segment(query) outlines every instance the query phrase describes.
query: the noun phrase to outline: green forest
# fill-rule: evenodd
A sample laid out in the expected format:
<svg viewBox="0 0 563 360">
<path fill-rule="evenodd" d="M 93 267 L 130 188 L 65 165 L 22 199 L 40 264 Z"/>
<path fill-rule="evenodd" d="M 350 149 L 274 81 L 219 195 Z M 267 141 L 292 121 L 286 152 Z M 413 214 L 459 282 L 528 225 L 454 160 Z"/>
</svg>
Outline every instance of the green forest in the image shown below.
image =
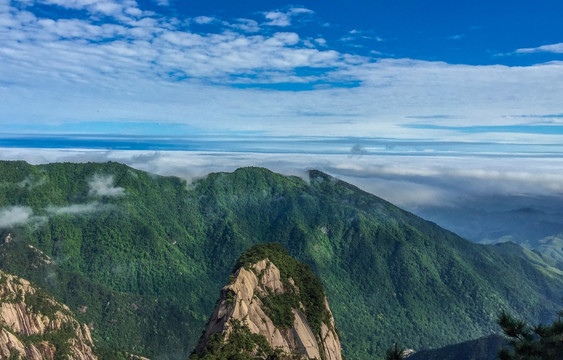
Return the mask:
<svg viewBox="0 0 563 360">
<path fill-rule="evenodd" d="M 396 341 L 411 349 L 435 348 L 500 332 L 496 319 L 502 311 L 515 314 L 532 323 L 551 321 L 559 308 L 563 286 L 563 274 L 536 254 L 514 244 L 480 245 L 472 243 L 358 188 L 317 171 L 310 171 L 308 179 L 280 175 L 263 168 L 243 168 L 230 173 L 213 173 L 204 178 L 189 181 L 146 173 L 118 163 L 59 163 L 32 166 L 24 162 L 0 162 L 0 212 L 20 214 L 21 221 L 0 227 L 0 269 L 34 281 L 71 308 L 81 322 L 91 325 L 94 338 L 104 359 L 123 358 L 129 353 L 162 359 L 186 359 L 195 347 L 222 287 L 226 283 L 241 254 L 253 244 L 279 242 L 292 257 L 307 264 L 323 283 L 341 338 L 344 355 L 349 359 L 371 359 L 381 356 Z"/>
</svg>

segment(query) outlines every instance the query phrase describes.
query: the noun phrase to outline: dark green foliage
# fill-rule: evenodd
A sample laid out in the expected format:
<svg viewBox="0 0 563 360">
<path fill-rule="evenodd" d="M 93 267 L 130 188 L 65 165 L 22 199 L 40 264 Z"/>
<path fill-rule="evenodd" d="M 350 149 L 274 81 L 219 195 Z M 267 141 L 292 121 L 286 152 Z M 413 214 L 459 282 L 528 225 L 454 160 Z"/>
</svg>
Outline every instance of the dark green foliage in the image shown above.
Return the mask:
<svg viewBox="0 0 563 360">
<path fill-rule="evenodd" d="M 385 355 L 385 360 L 401 360 L 405 358 L 406 357 L 406 353 L 405 349 L 399 348 L 398 344 L 396 342 L 393 347 L 387 350 L 386 357 Z"/>
<path fill-rule="evenodd" d="M 558 360 L 563 359 L 563 321 L 561 318 L 563 312 L 560 312 L 560 318 L 548 326 L 542 325 L 532 328 L 524 322 L 516 319 L 503 312 L 499 317 L 498 322 L 504 333 L 509 339 L 509 343 L 513 350 L 503 348 L 498 354 L 499 360 Z"/>
<path fill-rule="evenodd" d="M 202 359 L 207 360 L 230 360 L 277 359 L 282 359 L 280 350 L 273 350 L 264 336 L 252 333 L 247 326 L 237 319 L 231 319 L 229 324 L 232 329 L 226 342 L 221 334 L 212 334 L 206 346 L 201 355 L 193 354 L 189 357 L 192 360 Z M 293 357 L 283 357 L 283 359 L 293 359 Z M 294 359 L 300 359 L 299 356 Z"/>
<path fill-rule="evenodd" d="M 351 359 L 371 359 L 385 355 L 385 347 L 395 339 L 408 339 L 407 346 L 415 349 L 441 346 L 486 335 L 495 330 L 497 314 L 502 310 L 521 314 L 528 321 L 550 321 L 563 291 L 563 277 L 539 258 L 532 261 L 522 249 L 514 245 L 487 246 L 472 244 L 385 201 L 317 171 L 310 171 L 310 183 L 295 177 L 280 176 L 264 169 L 246 168 L 230 173 L 216 173 L 188 185 L 178 178 L 154 176 L 117 163 L 55 164 L 32 166 L 22 162 L 0 162 L 0 209 L 16 206 L 29 207 L 33 212 L 28 224 L 2 230 L 13 234 L 14 242 L 0 246 L 0 267 L 35 282 L 69 305 L 81 320 L 94 326 L 93 335 L 101 347 L 156 358 L 182 359 L 191 352 L 238 257 L 253 244 L 277 241 L 295 258 L 306 263 L 321 278 L 340 331 L 345 354 Z M 111 177 L 113 186 L 124 189 L 121 196 L 95 195 L 90 186 L 95 176 Z M 28 247 L 29 243 L 51 258 L 52 264 L 46 265 L 42 255 Z M 305 305 L 307 309 L 314 309 L 318 296 Z M 77 312 L 83 305 L 89 308 L 83 315 Z M 91 210 L 78 212 L 75 204 Z"/>
<path fill-rule="evenodd" d="M 71 322 L 65 322 L 60 329 L 45 332 L 44 334 L 24 335 L 21 334 L 17 335 L 20 341 L 26 346 L 35 345 L 41 342 L 46 341 L 55 347 L 55 351 L 54 355 L 55 360 L 67 360 L 70 355 L 72 355 L 71 346 L 71 340 L 77 338 L 76 331 Z"/>
<path fill-rule="evenodd" d="M 293 326 L 295 319 L 292 309 L 299 309 L 299 297 L 295 294 L 290 293 L 280 294 L 276 294 L 270 291 L 269 291 L 267 295 L 260 298 L 264 305 L 266 314 L 272 321 L 275 326 L 282 329 L 287 329 Z"/>
<path fill-rule="evenodd" d="M 10 355 L 7 360 L 20 360 L 21 358 L 20 353 L 18 352 L 14 352 L 10 353 Z"/>
<path fill-rule="evenodd" d="M 437 349 L 429 350 L 421 350 L 408 357 L 409 360 L 493 360 L 497 359 L 497 354 L 500 348 L 507 343 L 502 335 L 493 334 L 489 336 L 452 345 Z"/>
<path fill-rule="evenodd" d="M 53 303 L 49 300 L 51 297 L 44 289 L 38 288 L 34 294 L 26 294 L 24 302 L 27 308 L 33 312 L 39 314 L 49 317 L 48 318 L 54 321 L 56 312 L 59 311 L 65 314 L 69 315 L 69 312 L 60 306 Z"/>
</svg>

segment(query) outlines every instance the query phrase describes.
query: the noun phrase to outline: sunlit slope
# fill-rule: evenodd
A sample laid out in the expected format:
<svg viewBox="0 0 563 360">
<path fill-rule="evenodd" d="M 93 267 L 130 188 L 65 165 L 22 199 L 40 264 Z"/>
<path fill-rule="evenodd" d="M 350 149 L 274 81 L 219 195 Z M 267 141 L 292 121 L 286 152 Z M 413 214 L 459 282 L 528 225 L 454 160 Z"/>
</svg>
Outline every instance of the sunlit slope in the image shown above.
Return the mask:
<svg viewBox="0 0 563 360">
<path fill-rule="evenodd" d="M 545 320 L 554 315 L 563 292 L 563 275 L 538 257 L 533 259 L 515 245 L 490 246 L 474 244 L 396 207 L 381 199 L 317 171 L 311 171 L 309 180 L 284 176 L 259 168 L 244 168 L 231 173 L 217 173 L 189 184 L 177 178 L 156 176 L 115 163 L 59 164 L 33 166 L 20 162 L 0 162 L 0 210 L 19 214 L 21 221 L 8 225 L 2 234 L 12 233 L 15 240 L 0 247 L 0 267 L 39 283 L 49 289 L 75 310 L 83 304 L 93 310 L 80 315 L 84 321 L 96 321 L 94 335 L 110 349 L 130 350 L 152 356 L 166 353 L 171 358 L 179 358 L 193 350 L 221 288 L 241 253 L 255 243 L 275 241 L 281 243 L 296 258 L 309 264 L 323 282 L 339 329 L 345 356 L 355 359 L 372 359 L 397 340 L 409 348 L 435 347 L 479 337 L 498 330 L 494 320 L 501 309 L 516 313 L 531 321 Z M 33 268 L 21 262 L 22 256 L 33 256 L 23 243 L 30 243 L 52 259 L 52 263 Z M 81 301 L 71 301 L 76 292 Z M 96 292 L 96 296 L 87 297 L 88 291 Z M 58 276 L 66 281 L 52 281 Z"/>
</svg>

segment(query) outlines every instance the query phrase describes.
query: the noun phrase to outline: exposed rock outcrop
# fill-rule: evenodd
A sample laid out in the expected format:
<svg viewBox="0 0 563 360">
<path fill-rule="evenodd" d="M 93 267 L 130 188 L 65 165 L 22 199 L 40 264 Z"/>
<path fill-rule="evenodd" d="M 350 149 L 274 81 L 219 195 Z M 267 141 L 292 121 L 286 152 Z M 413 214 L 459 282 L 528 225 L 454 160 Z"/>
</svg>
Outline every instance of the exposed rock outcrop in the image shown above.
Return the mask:
<svg viewBox="0 0 563 360">
<path fill-rule="evenodd" d="M 7 358 L 18 355 L 22 358 L 35 360 L 52 359 L 66 355 L 67 359 L 92 360 L 97 359 L 92 350 L 93 343 L 90 332 L 87 326 L 79 324 L 68 307 L 57 302 L 43 290 L 32 285 L 26 280 L 0 271 L 0 358 Z"/>
<path fill-rule="evenodd" d="M 271 259 L 267 258 L 239 268 L 231 278 L 231 282 L 221 290 L 220 299 L 196 350 L 197 354 L 202 355 L 208 352 L 210 342 L 213 342 L 213 334 L 220 334 L 224 343 L 228 343 L 235 328 L 244 326 L 253 334 L 263 336 L 273 350 L 283 351 L 284 356 L 278 358 L 332 360 L 341 360 L 341 346 L 329 305 L 321 285 L 322 296 L 320 304 L 323 309 L 317 314 L 311 314 L 302 300 L 301 295 L 302 290 L 292 277 L 283 278 L 279 269 Z M 315 325 L 311 324 L 307 315 L 317 317 Z"/>
</svg>

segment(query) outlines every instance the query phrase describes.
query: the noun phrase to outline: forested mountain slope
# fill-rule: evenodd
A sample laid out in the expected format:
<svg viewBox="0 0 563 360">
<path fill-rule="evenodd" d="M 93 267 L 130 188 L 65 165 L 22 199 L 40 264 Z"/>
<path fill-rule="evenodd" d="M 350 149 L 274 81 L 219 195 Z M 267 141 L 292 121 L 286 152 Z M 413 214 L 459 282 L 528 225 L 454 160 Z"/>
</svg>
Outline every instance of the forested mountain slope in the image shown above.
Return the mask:
<svg viewBox="0 0 563 360">
<path fill-rule="evenodd" d="M 341 337 L 344 354 L 353 359 L 374 359 L 396 340 L 413 349 L 441 346 L 482 336 L 499 330 L 494 320 L 502 309 L 532 322 L 547 321 L 556 313 L 563 290 L 563 274 L 538 258 L 532 258 L 522 248 L 509 244 L 490 246 L 474 244 L 396 207 L 381 199 L 317 171 L 311 171 L 309 182 L 300 178 L 283 176 L 262 168 L 244 168 L 231 173 L 216 173 L 188 184 L 179 178 L 155 176 L 117 163 L 66 163 L 32 166 L 23 162 L 0 162 L 0 244 L 10 234 L 11 241 L 0 245 L 0 268 L 31 280 L 46 288 L 75 311 L 86 306 L 88 310 L 78 314 L 82 322 L 93 323 L 93 335 L 100 349 L 121 350 L 161 358 L 183 358 L 194 348 L 221 287 L 226 281 L 238 257 L 250 246 L 263 242 L 280 242 L 294 258 L 309 264 L 323 282 Z M 41 256 L 48 256 L 52 261 L 42 261 Z"/>
</svg>

